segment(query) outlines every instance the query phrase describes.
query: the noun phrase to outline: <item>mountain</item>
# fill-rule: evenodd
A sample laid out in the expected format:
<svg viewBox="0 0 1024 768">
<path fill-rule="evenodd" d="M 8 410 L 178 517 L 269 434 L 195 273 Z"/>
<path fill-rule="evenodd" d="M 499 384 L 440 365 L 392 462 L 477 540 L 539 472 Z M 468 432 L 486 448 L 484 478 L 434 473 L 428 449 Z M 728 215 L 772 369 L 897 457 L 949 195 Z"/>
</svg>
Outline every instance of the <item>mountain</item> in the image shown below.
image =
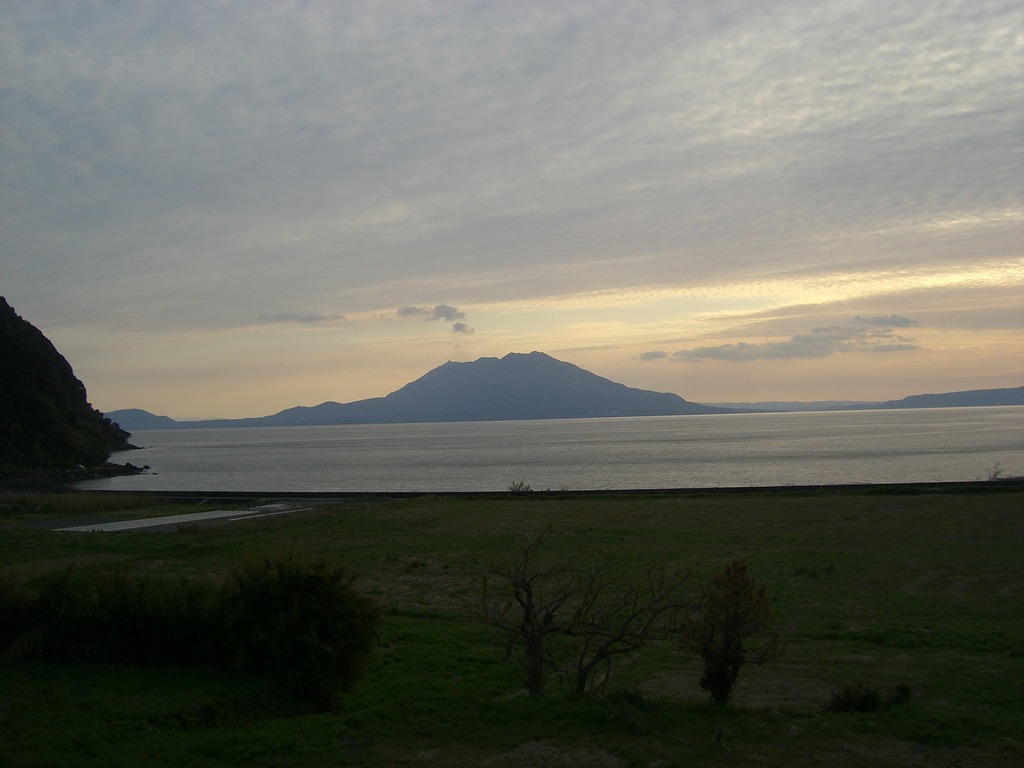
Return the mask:
<svg viewBox="0 0 1024 768">
<path fill-rule="evenodd" d="M 870 407 L 885 409 L 952 407 L 997 406 L 1024 405 L 1024 386 L 1014 388 L 992 389 L 962 391 L 939 394 L 924 394 L 911 396 L 898 400 L 884 402 Z"/>
<path fill-rule="evenodd" d="M 502 358 L 482 358 L 470 363 L 448 362 L 387 396 L 345 404 L 327 403 L 311 408 L 289 409 L 266 419 L 268 424 L 321 423 L 394 423 L 579 418 L 715 413 L 723 410 L 688 402 L 677 395 L 630 388 L 539 352 L 526 354 L 511 353 Z"/>
<path fill-rule="evenodd" d="M 112 451 L 133 447 L 126 442 L 130 434 L 89 405 L 85 386 L 74 374 L 72 367 L 41 331 L 18 315 L 4 298 L 0 296 L 0 474 L 10 474 L 28 470 L 73 468 L 79 465 L 90 467 L 104 464 Z"/>
<path fill-rule="evenodd" d="M 274 426 L 465 421 L 477 421 L 728 413 L 733 411 L 692 403 L 674 394 L 630 388 L 539 352 L 526 354 L 511 353 L 500 359 L 487 357 L 471 362 L 448 362 L 387 396 L 346 403 L 326 402 L 316 406 L 290 408 L 273 415 L 258 418 L 172 423 L 180 427 Z M 161 427 L 141 426 L 138 411 L 117 411 L 110 414 L 137 429 Z M 146 422 L 168 426 L 166 422 Z"/>
<path fill-rule="evenodd" d="M 538 352 L 527 354 L 510 354 L 503 358 L 482 358 L 470 363 L 448 362 L 389 395 L 345 404 L 329 401 L 313 407 L 293 407 L 267 417 L 200 421 L 178 421 L 137 409 L 114 411 L 106 415 L 131 429 L 396 423 L 409 423 L 439 421 L 498 420 L 718 413 L 845 410 L 1024 405 L 1024 387 L 919 395 L 883 403 L 839 401 L 723 403 L 704 405 L 689 402 L 676 395 L 629 388 Z"/>
</svg>

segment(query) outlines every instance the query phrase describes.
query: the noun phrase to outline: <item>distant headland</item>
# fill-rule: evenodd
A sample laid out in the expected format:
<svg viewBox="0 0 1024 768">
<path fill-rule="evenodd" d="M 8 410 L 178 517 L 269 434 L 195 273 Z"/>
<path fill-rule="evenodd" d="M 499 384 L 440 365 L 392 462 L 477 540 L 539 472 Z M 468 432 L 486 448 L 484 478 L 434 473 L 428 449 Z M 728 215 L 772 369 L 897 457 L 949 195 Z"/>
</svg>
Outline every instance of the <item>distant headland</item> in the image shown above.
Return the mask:
<svg viewBox="0 0 1024 768">
<path fill-rule="evenodd" d="M 5 298 L 0 297 L 0 446 L 0 480 L 28 478 L 44 480 L 93 477 L 104 474 L 124 473 L 138 471 L 133 467 L 106 464 L 111 452 L 134 448 L 128 441 L 130 434 L 89 404 L 84 384 L 75 376 L 71 366 L 42 332 L 18 315 Z"/>
</svg>

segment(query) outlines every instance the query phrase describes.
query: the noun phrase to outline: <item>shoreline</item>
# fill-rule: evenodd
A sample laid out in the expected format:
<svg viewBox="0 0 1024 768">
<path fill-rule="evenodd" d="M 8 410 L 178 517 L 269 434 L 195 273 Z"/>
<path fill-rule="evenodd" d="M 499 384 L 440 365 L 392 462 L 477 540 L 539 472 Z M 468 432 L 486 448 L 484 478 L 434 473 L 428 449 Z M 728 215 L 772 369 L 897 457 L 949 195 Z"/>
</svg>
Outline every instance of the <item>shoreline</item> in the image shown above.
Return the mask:
<svg viewBox="0 0 1024 768">
<path fill-rule="evenodd" d="M 91 480 L 123 476 L 130 476 L 142 474 L 149 469 L 149 465 L 137 466 L 130 463 L 120 464 L 106 462 L 105 464 L 93 467 L 78 467 L 70 469 L 35 469 L 15 470 L 8 474 L 0 475 L 0 490 L 62 490 L 67 484 Z"/>
<path fill-rule="evenodd" d="M 52 485 L 33 486 L 21 485 L 13 487 L 0 480 L 0 490 L 30 491 L 48 493 L 71 493 L 102 496 L 111 495 L 137 496 L 172 500 L 213 501 L 276 499 L 333 500 L 436 498 L 554 498 L 637 496 L 781 495 L 844 495 L 1024 492 L 1024 477 L 1001 478 L 994 480 L 806 485 L 692 487 L 634 489 L 556 490 L 536 490 L 517 492 L 508 490 L 490 491 L 433 491 L 429 490 L 399 491 L 248 491 L 79 489 L 66 484 L 94 478 L 86 475 Z M 128 465 L 108 465 L 112 474 L 97 477 L 139 474 L 145 469 Z M 89 471 L 108 471 L 107 467 L 98 469 Z"/>
</svg>

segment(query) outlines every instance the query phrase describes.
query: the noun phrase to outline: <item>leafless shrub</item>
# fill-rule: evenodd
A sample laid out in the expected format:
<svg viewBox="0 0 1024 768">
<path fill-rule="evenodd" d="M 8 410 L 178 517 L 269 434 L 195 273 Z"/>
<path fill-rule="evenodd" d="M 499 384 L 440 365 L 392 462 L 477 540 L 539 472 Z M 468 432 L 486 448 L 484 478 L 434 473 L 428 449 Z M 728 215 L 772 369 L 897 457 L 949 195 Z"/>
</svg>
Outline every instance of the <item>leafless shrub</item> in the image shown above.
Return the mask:
<svg viewBox="0 0 1024 768">
<path fill-rule="evenodd" d="M 522 547 L 512 556 L 493 561 L 483 582 L 483 620 L 507 634 L 509 655 L 520 645 L 528 692 L 533 696 L 543 696 L 550 670 L 568 675 L 576 691 L 581 694 L 606 685 L 614 657 L 639 650 L 648 640 L 667 637 L 678 614 L 696 607 L 700 600 L 685 593 L 689 574 L 671 574 L 661 565 L 651 561 L 638 577 L 622 570 L 610 555 L 554 561 L 541 557 L 541 548 L 551 529 L 539 535 L 528 536 Z"/>
</svg>

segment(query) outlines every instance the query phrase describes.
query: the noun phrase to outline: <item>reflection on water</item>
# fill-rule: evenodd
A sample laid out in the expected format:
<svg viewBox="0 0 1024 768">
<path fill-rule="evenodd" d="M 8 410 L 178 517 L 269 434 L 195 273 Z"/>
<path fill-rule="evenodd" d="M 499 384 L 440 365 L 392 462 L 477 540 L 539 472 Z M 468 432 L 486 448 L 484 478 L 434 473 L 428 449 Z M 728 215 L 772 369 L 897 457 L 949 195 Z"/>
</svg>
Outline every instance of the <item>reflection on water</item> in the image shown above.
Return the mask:
<svg viewBox="0 0 1024 768">
<path fill-rule="evenodd" d="M 535 489 L 615 489 L 955 481 L 984 479 L 997 464 L 1005 475 L 1024 475 L 1024 407 L 718 415 L 535 421 L 138 431 L 132 440 L 146 450 L 114 454 L 113 461 L 151 465 L 151 474 L 84 482 L 79 486 L 90 489 L 248 491 L 500 491 L 521 478 Z"/>
</svg>

